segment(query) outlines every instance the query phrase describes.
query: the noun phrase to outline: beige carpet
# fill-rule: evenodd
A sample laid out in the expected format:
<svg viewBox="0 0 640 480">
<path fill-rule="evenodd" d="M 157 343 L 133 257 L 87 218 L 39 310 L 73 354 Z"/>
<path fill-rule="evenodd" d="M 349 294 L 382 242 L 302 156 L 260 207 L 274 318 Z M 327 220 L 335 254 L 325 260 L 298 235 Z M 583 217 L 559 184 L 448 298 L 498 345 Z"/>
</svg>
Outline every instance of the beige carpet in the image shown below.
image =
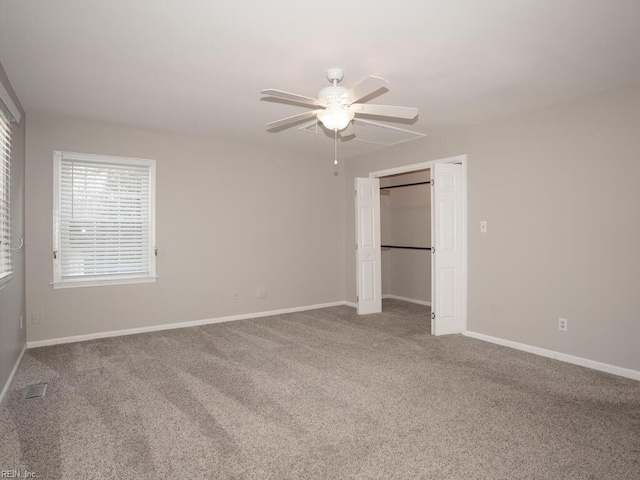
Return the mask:
<svg viewBox="0 0 640 480">
<path fill-rule="evenodd" d="M 339 307 L 294 314 L 28 350 L 0 410 L 0 469 L 34 471 L 39 479 L 163 479 L 192 478 L 231 479 L 640 479 L 640 383 L 458 336 L 430 337 L 427 308 L 391 300 L 382 314 L 358 317 L 351 307 Z M 23 388 L 38 382 L 50 383 L 45 399 L 22 400 Z"/>
</svg>

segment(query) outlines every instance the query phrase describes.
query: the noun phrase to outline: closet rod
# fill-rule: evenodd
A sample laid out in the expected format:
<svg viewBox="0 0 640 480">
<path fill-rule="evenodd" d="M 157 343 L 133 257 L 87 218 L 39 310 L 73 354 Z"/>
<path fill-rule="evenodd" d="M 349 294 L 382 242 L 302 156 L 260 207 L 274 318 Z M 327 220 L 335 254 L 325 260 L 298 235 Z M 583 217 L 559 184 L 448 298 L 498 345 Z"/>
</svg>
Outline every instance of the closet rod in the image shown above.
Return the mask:
<svg viewBox="0 0 640 480">
<path fill-rule="evenodd" d="M 423 250 L 431 250 L 431 247 L 419 247 L 405 246 L 385 245 L 381 245 L 381 248 L 393 248 L 404 249 Z"/>
<path fill-rule="evenodd" d="M 424 182 L 420 182 L 407 184 L 397 185 L 385 187 L 380 187 L 380 190 L 385 190 L 389 189 L 407 187 L 419 185 L 430 184 L 432 183 L 430 181 L 426 181 Z"/>
</svg>

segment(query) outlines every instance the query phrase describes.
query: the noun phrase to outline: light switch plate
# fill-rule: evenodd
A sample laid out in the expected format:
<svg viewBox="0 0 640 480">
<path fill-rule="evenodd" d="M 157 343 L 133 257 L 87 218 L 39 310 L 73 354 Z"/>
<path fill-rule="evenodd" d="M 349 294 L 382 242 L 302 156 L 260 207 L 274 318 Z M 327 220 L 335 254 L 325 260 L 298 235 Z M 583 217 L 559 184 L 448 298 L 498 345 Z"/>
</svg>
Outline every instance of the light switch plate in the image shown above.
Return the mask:
<svg viewBox="0 0 640 480">
<path fill-rule="evenodd" d="M 481 221 L 480 224 L 480 232 L 483 233 L 487 233 L 487 229 L 488 225 L 487 226 L 487 221 Z"/>
</svg>

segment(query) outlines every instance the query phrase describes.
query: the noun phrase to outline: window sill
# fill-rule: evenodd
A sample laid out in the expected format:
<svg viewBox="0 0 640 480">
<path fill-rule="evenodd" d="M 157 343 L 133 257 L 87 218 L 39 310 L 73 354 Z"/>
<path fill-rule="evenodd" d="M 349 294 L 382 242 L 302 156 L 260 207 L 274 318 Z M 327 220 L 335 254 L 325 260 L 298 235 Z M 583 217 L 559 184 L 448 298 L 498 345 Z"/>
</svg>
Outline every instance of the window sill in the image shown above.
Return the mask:
<svg viewBox="0 0 640 480">
<path fill-rule="evenodd" d="M 103 279 L 98 280 L 94 279 L 86 280 L 70 280 L 54 282 L 50 285 L 55 289 L 85 287 L 101 286 L 134 284 L 147 283 L 154 283 L 158 277 L 154 276 L 146 277 L 127 277 Z"/>
<path fill-rule="evenodd" d="M 13 274 L 14 273 L 10 272 L 1 277 L 0 278 L 0 291 L 4 289 L 6 285 L 13 277 Z"/>
</svg>

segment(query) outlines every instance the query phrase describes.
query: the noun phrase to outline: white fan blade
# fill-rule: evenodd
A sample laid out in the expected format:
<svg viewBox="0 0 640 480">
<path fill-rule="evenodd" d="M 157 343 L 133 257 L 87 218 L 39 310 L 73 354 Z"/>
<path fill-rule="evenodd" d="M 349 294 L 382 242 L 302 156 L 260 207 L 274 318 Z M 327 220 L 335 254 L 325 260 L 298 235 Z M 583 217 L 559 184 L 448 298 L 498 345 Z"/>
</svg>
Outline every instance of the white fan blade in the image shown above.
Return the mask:
<svg viewBox="0 0 640 480">
<path fill-rule="evenodd" d="M 288 100 L 312 106 L 320 106 L 323 104 L 318 100 L 313 98 L 300 95 L 283 91 L 271 89 L 265 89 L 260 92 L 261 94 L 271 96 Z"/>
<path fill-rule="evenodd" d="M 310 111 L 299 114 L 276 121 L 270 122 L 265 125 L 270 128 L 268 129 L 273 129 L 290 124 L 316 116 L 323 109 L 317 109 L 319 110 Z"/>
<path fill-rule="evenodd" d="M 349 100 L 347 104 L 353 103 L 360 99 L 369 95 L 382 88 L 387 86 L 389 82 L 383 78 L 375 76 L 369 76 L 353 87 L 342 95 L 341 98 L 348 98 Z"/>
<path fill-rule="evenodd" d="M 411 107 L 392 106 L 368 104 L 353 104 L 348 108 L 354 113 L 359 114 L 376 115 L 380 116 L 393 117 L 405 119 L 414 119 L 418 114 L 418 109 Z"/>
</svg>

